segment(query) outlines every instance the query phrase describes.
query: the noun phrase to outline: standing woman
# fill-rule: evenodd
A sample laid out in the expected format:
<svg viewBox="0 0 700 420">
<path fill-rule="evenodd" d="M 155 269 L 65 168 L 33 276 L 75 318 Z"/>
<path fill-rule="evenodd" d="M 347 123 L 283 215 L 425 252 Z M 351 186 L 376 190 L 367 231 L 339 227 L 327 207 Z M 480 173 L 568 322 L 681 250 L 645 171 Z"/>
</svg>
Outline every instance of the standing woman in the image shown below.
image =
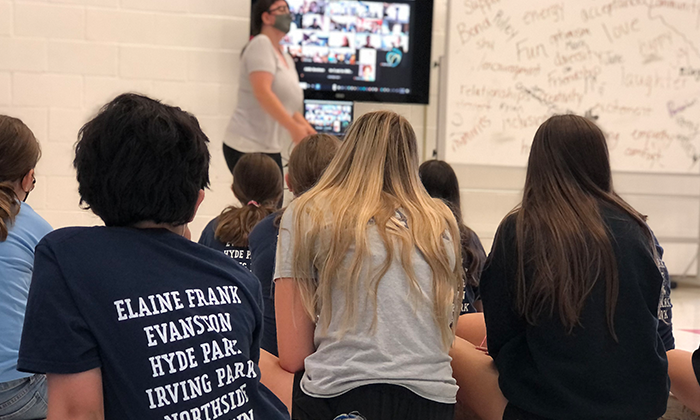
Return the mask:
<svg viewBox="0 0 700 420">
<path fill-rule="evenodd" d="M 498 368 L 500 389 L 508 402 L 503 419 L 546 419 L 651 420 L 661 417 L 665 413 L 669 389 L 665 345 L 657 330 L 663 280 L 652 236 L 643 216 L 618 196 L 613 190 L 607 146 L 603 132 L 592 122 L 578 115 L 553 116 L 542 124 L 535 135 L 530 153 L 522 203 L 501 223 L 481 279 L 481 289 L 487 330 L 488 350 Z"/>
<path fill-rule="evenodd" d="M 33 268 L 35 246 L 53 228 L 25 202 L 35 183 L 34 170 L 41 154 L 39 145 L 30 129 L 18 119 L 0 115 L 0 418 L 10 418 L 19 420 L 45 418 L 47 408 L 46 380 L 44 375 L 32 375 L 16 371 L 20 341 Z"/>
<path fill-rule="evenodd" d="M 454 216 L 445 204 L 429 196 L 419 181 L 416 136 L 409 123 L 395 112 L 383 111 L 364 114 L 350 128 L 341 147 L 316 186 L 293 201 L 283 215 L 277 247 L 275 297 L 280 366 L 295 374 L 292 416 L 295 420 L 324 420 L 338 418 L 377 420 L 452 420 L 457 387 L 450 366 L 448 351 L 453 341 L 463 287 L 459 232 Z"/>
<path fill-rule="evenodd" d="M 280 42 L 289 31 L 293 19 L 286 0 L 258 0 L 253 7 L 251 19 L 253 37 L 244 48 L 241 56 L 240 65 L 238 100 L 237 106 L 226 130 L 223 148 L 226 161 L 230 172 L 243 154 L 257 152 L 266 154 L 273 158 L 282 171 L 281 151 L 281 140 L 289 135 L 295 144 L 305 137 L 315 132 L 302 116 L 303 95 L 294 61 L 290 55 L 283 52 Z"/>
</svg>

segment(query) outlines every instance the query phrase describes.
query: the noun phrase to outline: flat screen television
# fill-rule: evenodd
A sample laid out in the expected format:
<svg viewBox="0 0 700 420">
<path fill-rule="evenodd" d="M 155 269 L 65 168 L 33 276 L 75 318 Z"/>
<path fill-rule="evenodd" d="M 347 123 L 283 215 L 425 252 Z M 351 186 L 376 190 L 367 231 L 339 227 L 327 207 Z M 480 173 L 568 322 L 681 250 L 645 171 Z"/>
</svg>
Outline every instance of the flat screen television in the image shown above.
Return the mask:
<svg viewBox="0 0 700 420">
<path fill-rule="evenodd" d="M 427 104 L 429 99 L 433 0 L 402 0 L 389 2 L 330 0 L 287 0 L 294 19 L 291 30 L 282 41 L 283 47 L 294 58 L 306 99 L 390 102 Z"/>
<path fill-rule="evenodd" d="M 334 135 L 340 138 L 344 137 L 345 133 L 349 127 L 353 120 L 354 109 L 353 102 L 349 101 L 337 101 L 306 99 L 304 102 L 304 117 L 318 133 L 326 133 Z"/>
</svg>

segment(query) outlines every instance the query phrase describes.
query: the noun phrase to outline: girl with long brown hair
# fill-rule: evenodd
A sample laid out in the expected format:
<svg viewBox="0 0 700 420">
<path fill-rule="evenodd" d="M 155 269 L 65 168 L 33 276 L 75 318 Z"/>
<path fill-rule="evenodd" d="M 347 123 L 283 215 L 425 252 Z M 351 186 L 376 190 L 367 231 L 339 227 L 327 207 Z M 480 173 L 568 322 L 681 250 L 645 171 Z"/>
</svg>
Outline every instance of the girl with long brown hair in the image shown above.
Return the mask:
<svg viewBox="0 0 700 420">
<path fill-rule="evenodd" d="M 553 116 L 542 124 L 535 135 L 530 153 L 522 203 L 504 219 L 498 231 L 481 280 L 481 289 L 488 335 L 488 350 L 498 368 L 500 389 L 508 402 L 503 419 L 585 419 L 648 420 L 660 418 L 665 411 L 668 394 L 667 364 L 664 343 L 657 331 L 663 280 L 651 233 L 643 216 L 618 196 L 613 189 L 607 146 L 603 133 L 592 121 L 575 115 Z"/>
<path fill-rule="evenodd" d="M 368 420 L 403 419 L 452 419 L 457 388 L 450 367 L 449 349 L 453 340 L 463 287 L 459 231 L 453 215 L 444 203 L 430 197 L 420 183 L 415 133 L 408 122 L 396 113 L 381 111 L 362 115 L 350 128 L 339 151 L 316 185 L 293 202 L 282 217 L 276 258 L 275 295 L 280 366 L 295 374 L 292 419 L 364 418 Z"/>
<path fill-rule="evenodd" d="M 478 345 L 483 345 L 486 332 L 483 316 L 483 309 L 478 285 L 486 256 L 484 249 L 477 234 L 464 223 L 462 216 L 462 210 L 459 183 L 455 172 L 448 162 L 438 160 L 429 160 L 422 163 L 419 168 L 419 173 L 421 181 L 426 190 L 431 197 L 443 200 L 453 212 L 459 228 L 464 282 L 464 294 L 460 314 L 460 321 L 457 326 L 456 335 Z"/>
<path fill-rule="evenodd" d="M 242 204 L 238 206 L 230 206 L 223 210 L 219 216 L 209 222 L 203 231 L 198 242 L 214 249 L 221 251 L 250 270 L 250 252 L 248 246 L 248 235 L 256 224 L 279 208 L 283 192 L 282 177 L 279 168 L 274 160 L 265 154 L 257 153 L 243 155 L 233 170 L 233 183 L 231 187 L 235 197 Z"/>
<path fill-rule="evenodd" d="M 0 115 L 0 418 L 10 417 L 20 420 L 46 417 L 46 380 L 44 375 L 33 375 L 17 371 L 17 361 L 29 288 L 33 272 L 35 247 L 44 236 L 52 230 L 51 226 L 25 202 L 35 183 L 35 167 L 41 155 L 39 144 L 31 130 L 19 119 Z"/>
<path fill-rule="evenodd" d="M 278 356 L 275 309 L 272 288 L 275 265 L 275 257 L 280 220 L 285 209 L 281 209 L 263 219 L 254 227 L 249 236 L 249 246 L 251 253 L 251 270 L 261 282 L 264 302 L 264 323 L 263 336 L 261 340 L 261 348 L 269 352 L 274 356 Z M 296 198 L 314 186 L 335 155 L 340 145 L 338 138 L 323 132 L 306 137 L 291 152 L 288 165 L 288 173 L 285 179 L 290 191 Z"/>
<path fill-rule="evenodd" d="M 465 286 L 465 297 L 463 301 L 461 314 L 477 312 L 475 304 L 479 297 L 478 286 L 486 255 L 478 235 L 463 222 L 459 183 L 456 175 L 453 169 L 447 162 L 439 160 L 429 160 L 421 164 L 419 168 L 419 174 L 424 187 L 431 197 L 443 200 L 453 212 L 457 221 L 460 233 L 460 239 L 462 247 L 462 261 L 464 270 Z"/>
</svg>

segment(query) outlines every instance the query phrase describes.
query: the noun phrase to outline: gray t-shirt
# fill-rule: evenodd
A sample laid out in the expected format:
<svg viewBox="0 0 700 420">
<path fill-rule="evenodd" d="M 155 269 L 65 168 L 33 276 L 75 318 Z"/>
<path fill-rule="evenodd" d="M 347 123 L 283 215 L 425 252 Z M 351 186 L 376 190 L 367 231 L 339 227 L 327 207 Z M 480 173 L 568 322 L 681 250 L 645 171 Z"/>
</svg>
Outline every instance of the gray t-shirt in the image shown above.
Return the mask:
<svg viewBox="0 0 700 420">
<path fill-rule="evenodd" d="M 230 147 L 244 153 L 281 153 L 281 139 L 289 136 L 288 132 L 261 107 L 253 92 L 249 77 L 251 73 L 261 71 L 270 73 L 274 75 L 272 90 L 290 115 L 302 111 L 303 103 L 303 94 L 293 59 L 288 54 L 284 54 L 285 62 L 281 61 L 270 39 L 265 35 L 260 34 L 253 38 L 247 45 L 241 57 L 239 79 L 238 100 L 236 108 L 227 128 L 224 138 L 224 143 Z"/>
<path fill-rule="evenodd" d="M 394 251 L 395 258 L 386 274 L 379 282 L 376 331 L 371 332 L 374 309 L 372 303 L 362 293 L 357 298 L 358 323 L 356 328 L 348 330 L 341 339 L 340 333 L 345 302 L 344 292 L 336 288 L 332 291 L 332 304 L 333 312 L 329 328 L 322 332 L 320 327 L 316 328 L 314 335 L 315 352 L 305 359 L 305 373 L 301 381 L 301 389 L 309 396 L 321 398 L 333 397 L 360 386 L 380 383 L 404 386 L 421 397 L 441 403 L 455 403 L 458 386 L 452 376 L 451 358 L 441 345 L 441 335 L 432 316 L 432 273 L 422 254 L 416 248 L 412 254 L 413 267 L 422 292 L 417 305 L 410 304 L 410 284 L 400 261 L 400 251 Z M 285 212 L 281 222 L 277 249 L 275 279 L 292 277 L 293 215 L 296 207 L 294 201 Z M 372 265 L 377 268 L 384 261 L 386 250 L 376 227 L 368 223 L 368 242 Z M 443 240 L 450 259 L 454 264 L 454 254 L 451 240 L 446 236 Z M 353 246 L 343 260 L 343 267 L 350 267 Z M 402 214 L 398 211 L 396 218 L 408 227 Z M 362 272 L 368 273 L 366 266 Z"/>
</svg>

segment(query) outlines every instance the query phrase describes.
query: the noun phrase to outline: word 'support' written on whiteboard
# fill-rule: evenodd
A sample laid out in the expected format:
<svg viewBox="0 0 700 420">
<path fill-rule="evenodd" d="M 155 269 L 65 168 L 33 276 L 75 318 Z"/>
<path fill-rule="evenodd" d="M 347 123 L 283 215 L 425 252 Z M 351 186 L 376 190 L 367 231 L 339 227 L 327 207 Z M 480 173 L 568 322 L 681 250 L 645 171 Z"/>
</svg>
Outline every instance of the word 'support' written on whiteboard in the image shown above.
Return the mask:
<svg viewBox="0 0 700 420">
<path fill-rule="evenodd" d="M 613 169 L 618 171 L 700 173 L 700 0 L 595 0 L 573 1 L 472 0 L 450 0 L 446 78 L 442 95 L 444 118 L 443 138 L 446 161 L 462 164 L 525 166 L 535 131 L 542 122 L 553 114 L 574 113 L 594 119 L 607 135 Z"/>
</svg>

